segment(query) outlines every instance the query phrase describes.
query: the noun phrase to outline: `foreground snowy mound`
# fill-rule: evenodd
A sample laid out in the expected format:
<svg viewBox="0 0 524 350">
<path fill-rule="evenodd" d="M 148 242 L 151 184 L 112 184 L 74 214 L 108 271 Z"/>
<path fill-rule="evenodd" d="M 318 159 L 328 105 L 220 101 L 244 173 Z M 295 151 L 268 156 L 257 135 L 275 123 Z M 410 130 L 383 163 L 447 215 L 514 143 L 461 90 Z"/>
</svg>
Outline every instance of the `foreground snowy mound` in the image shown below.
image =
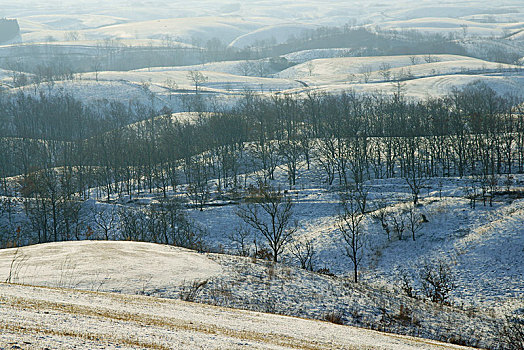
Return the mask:
<svg viewBox="0 0 524 350">
<path fill-rule="evenodd" d="M 8 345 L 13 348 L 40 348 L 45 347 L 67 349 L 72 348 L 139 349 L 187 349 L 191 348 L 228 349 L 441 349 L 467 349 L 462 347 L 426 340 L 382 333 L 324 322 L 215 307 L 172 300 L 165 300 L 141 296 L 127 296 L 112 294 L 0 284 L 0 319 L 0 345 Z"/>
<path fill-rule="evenodd" d="M 134 294 L 138 293 L 146 287 L 150 289 L 161 289 L 179 285 L 198 279 L 207 279 L 219 275 L 222 269 L 219 265 L 201 254 L 181 248 L 156 244 L 133 242 L 78 241 L 44 244 L 0 251 L 0 280 L 23 284 L 95 290 L 115 291 Z"/>
</svg>

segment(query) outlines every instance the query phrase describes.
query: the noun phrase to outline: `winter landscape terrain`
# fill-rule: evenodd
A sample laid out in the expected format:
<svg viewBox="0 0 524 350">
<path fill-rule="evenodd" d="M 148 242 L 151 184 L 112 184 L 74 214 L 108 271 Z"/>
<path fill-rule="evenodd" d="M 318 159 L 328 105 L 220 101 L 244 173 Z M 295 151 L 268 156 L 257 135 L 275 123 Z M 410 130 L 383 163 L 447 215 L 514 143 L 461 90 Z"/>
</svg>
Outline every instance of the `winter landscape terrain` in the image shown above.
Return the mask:
<svg viewBox="0 0 524 350">
<path fill-rule="evenodd" d="M 417 1 L 251 1 L 237 2 L 204 0 L 197 3 L 158 0 L 0 1 L 0 20 L 20 31 L 0 44 L 0 349 L 144 348 L 377 349 L 524 349 L 524 7 L 521 0 Z"/>
</svg>

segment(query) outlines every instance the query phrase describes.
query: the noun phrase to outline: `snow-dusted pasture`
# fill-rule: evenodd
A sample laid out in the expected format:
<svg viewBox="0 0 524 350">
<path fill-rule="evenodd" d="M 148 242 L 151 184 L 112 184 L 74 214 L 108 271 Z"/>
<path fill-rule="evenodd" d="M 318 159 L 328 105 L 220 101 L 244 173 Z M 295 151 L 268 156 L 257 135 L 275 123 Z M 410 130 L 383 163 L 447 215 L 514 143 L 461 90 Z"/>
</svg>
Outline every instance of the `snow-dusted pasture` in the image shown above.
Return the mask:
<svg viewBox="0 0 524 350">
<path fill-rule="evenodd" d="M 408 1 L 337 1 L 331 0 L 320 3 L 308 0 L 296 1 L 251 1 L 247 3 L 229 3 L 222 1 L 203 1 L 189 5 L 178 1 L 162 1 L 143 3 L 138 2 L 114 1 L 110 3 L 84 0 L 75 4 L 73 15 L 66 3 L 53 1 L 44 4 L 27 1 L 21 4 L 14 4 L 7 1 L 0 2 L 0 16 L 17 17 L 21 20 L 24 41 L 43 41 L 50 36 L 62 41 L 66 31 L 77 31 L 83 39 L 120 38 L 154 39 L 164 35 L 181 38 L 186 42 L 193 37 L 202 40 L 218 37 L 234 45 L 246 46 L 257 40 L 274 38 L 278 42 L 282 42 L 292 35 L 299 35 L 302 30 L 317 25 L 343 25 L 347 23 L 377 25 L 387 29 L 413 29 L 443 33 L 451 32 L 461 34 L 467 25 L 467 34 L 484 36 L 501 35 L 507 30 L 518 31 L 521 27 L 522 17 L 518 10 L 521 3 L 516 0 L 499 1 L 495 4 L 482 0 L 468 2 L 467 6 L 448 3 L 436 5 L 434 1 L 420 1 L 415 4 Z"/>
<path fill-rule="evenodd" d="M 504 33 L 504 26 L 498 23 L 486 23 L 478 22 L 462 19 L 434 17 L 425 17 L 399 21 L 386 21 L 380 24 L 383 29 L 406 30 L 416 30 L 431 33 L 454 33 L 463 36 L 471 35 L 482 36 L 502 36 Z"/>
<path fill-rule="evenodd" d="M 186 349 L 191 348 L 224 349 L 389 349 L 467 349 L 462 347 L 426 340 L 382 333 L 329 323 L 282 316 L 258 313 L 142 296 L 128 296 L 120 294 L 85 292 L 52 288 L 39 288 L 1 283 L 0 288 L 1 315 L 0 344 L 13 347 L 73 349 L 78 347 L 95 349 Z"/>
<path fill-rule="evenodd" d="M 0 252 L 0 275 L 4 282 L 11 273 L 10 281 L 14 283 L 43 286 L 75 288 L 87 290 L 102 290 L 133 294 L 138 293 L 140 288 L 159 289 L 182 285 L 197 280 L 209 279 L 221 273 L 220 266 L 204 256 L 182 248 L 142 243 L 88 241 L 84 242 L 64 242 L 60 244 L 45 244 L 16 249 L 5 249 Z"/>
<path fill-rule="evenodd" d="M 450 94 L 455 88 L 460 89 L 473 82 L 481 81 L 491 88 L 495 91 L 502 94 L 508 93 L 520 96 L 524 94 L 523 78 L 521 74 L 503 73 L 485 74 L 484 75 L 476 74 L 464 74 L 442 75 L 417 79 L 408 80 L 400 82 L 400 89 L 403 94 L 409 98 L 418 99 L 426 99 L 429 97 L 440 97 Z M 372 82 L 368 83 L 342 83 L 323 86 L 311 87 L 307 89 L 299 88 L 287 92 L 300 94 L 308 91 L 312 91 L 328 93 L 340 93 L 346 91 L 354 91 L 360 93 L 381 93 L 390 94 L 398 92 L 399 86 L 394 82 Z"/>
<path fill-rule="evenodd" d="M 320 164 L 299 162 L 296 186 L 289 186 L 285 166 L 278 166 L 271 184 L 284 190 L 294 200 L 293 218 L 297 223 L 295 242 L 311 241 L 314 247 L 313 272 L 302 269 L 288 246 L 277 264 L 254 257 L 241 257 L 233 234 L 246 227 L 237 214 L 260 175 L 249 151 L 239 167 L 239 186 L 234 193 L 218 193 L 216 180 L 211 179 L 210 201 L 200 212 L 188 195 L 188 185 L 183 180 L 164 194 L 142 192 L 131 197 L 111 195 L 106 202 L 91 200 L 81 203 L 82 226 L 94 228 L 94 209 L 125 208 L 141 209 L 158 202 L 162 196 L 182 198 L 182 210 L 202 231 L 207 254 L 172 246 L 124 241 L 98 241 L 102 236 L 94 234 L 89 241 L 60 242 L 0 250 L 0 348 L 138 348 L 383 349 L 462 349 L 458 346 L 320 322 L 335 314 L 344 324 L 422 337 L 496 348 L 501 319 L 524 306 L 524 174 L 513 175 L 509 191 L 496 193 L 493 205 L 479 203 L 473 209 L 464 191 L 474 178 L 426 178 L 417 209 L 426 217 L 414 240 L 406 230 L 403 237 L 387 235 L 376 215 L 382 205 L 391 217 L 406 214 L 412 197 L 405 179 L 368 180 L 364 183 L 369 192 L 363 228 L 365 241 L 358 285 L 352 282 L 353 268 L 336 224 L 341 210 L 338 184 L 327 185 Z M 197 2 L 116 0 L 12 1 L 0 0 L 0 16 L 19 19 L 23 44 L 0 45 L 0 94 L 69 94 L 87 104 L 116 100 L 133 109 L 138 103 L 159 111 L 172 111 L 171 119 L 191 122 L 198 118 L 192 99 L 196 95 L 209 102 L 209 109 L 234 104 L 247 91 L 270 98 L 280 94 L 337 93 L 345 92 L 389 94 L 403 92 L 408 99 L 439 97 L 479 80 L 498 92 L 524 98 L 524 75 L 519 60 L 524 63 L 524 8 L 521 0 L 451 2 L 379 0 L 300 0 L 231 2 L 207 0 Z M 337 47 L 303 43 L 299 52 L 275 46 L 276 57 L 264 57 L 245 48 L 282 44 L 292 46 L 293 39 L 323 27 L 340 26 L 341 32 L 359 25 L 384 39 L 410 38 L 409 30 L 441 35 L 460 55 L 442 54 L 438 46 L 431 54 L 365 57 L 375 50 L 374 43 L 357 48 Z M 443 261 L 449 266 L 455 284 L 447 305 L 437 305 L 424 296 L 419 277 L 423 264 Z M 79 67 L 65 79 L 38 80 L 37 64 L 66 63 L 65 56 Z M 31 226 L 22 199 L 15 198 L 12 209 L 16 224 Z M 401 287 L 401 273 L 412 278 L 417 298 L 407 297 Z M 142 55 L 149 47 L 166 48 L 168 59 L 152 63 L 153 56 Z M 211 55 L 214 45 L 231 50 L 233 61 Z M 117 59 L 140 58 L 132 71 L 109 71 L 105 69 L 132 69 Z M 12 193 L 18 190 L 22 174 L 5 180 Z M 127 127 L 133 130 L 147 123 L 137 116 Z M 25 56 L 33 73 L 18 71 Z M 250 232 L 247 247 L 253 256 L 255 235 Z M 124 238 L 115 224 L 109 237 Z M 22 72 L 29 80 L 26 86 L 17 86 Z M 205 78 L 198 82 L 191 78 L 198 70 Z M 202 284 L 191 298 L 187 296 L 198 283 Z M 499 177 L 499 189 L 505 188 L 504 177 Z M 171 64 L 191 64 L 183 66 L 147 67 Z M 176 299 L 190 299 L 198 304 L 182 302 Z M 93 195 L 97 188 L 86 189 Z"/>
<path fill-rule="evenodd" d="M 231 91 L 238 92 L 243 92 L 247 90 L 264 92 L 275 91 L 284 91 L 302 86 L 303 85 L 291 79 L 278 79 L 244 76 L 232 74 L 210 71 L 198 71 L 208 79 L 201 85 L 205 92 L 218 92 L 226 94 Z M 189 75 L 191 70 L 195 67 L 190 67 L 183 70 L 170 70 L 164 71 L 158 70 L 150 72 L 143 70 L 127 72 L 102 72 L 98 73 L 98 79 L 104 81 L 125 81 L 137 84 L 150 82 L 155 85 L 168 87 L 167 83 L 169 80 L 177 85 L 177 89 L 182 89 L 191 92 L 195 92 L 195 86 Z M 94 73 L 86 73 L 82 78 L 94 80 Z"/>
<path fill-rule="evenodd" d="M 389 72 L 391 77 L 410 76 L 414 78 L 431 75 L 445 75 L 470 71 L 487 73 L 499 70 L 519 70 L 519 66 L 495 63 L 469 57 L 453 55 L 400 55 L 395 56 L 351 57 L 345 57 L 321 59 L 317 59 L 291 67 L 277 74 L 278 77 L 287 78 L 303 79 L 307 82 L 327 81 L 332 82 L 337 82 L 336 77 L 348 79 L 348 75 L 362 75 L 366 70 L 370 75 L 369 80 L 384 80 L 383 72 Z"/>
<path fill-rule="evenodd" d="M 465 199 L 463 189 L 471 180 L 452 178 L 427 180 L 420 209 L 428 219 L 414 241 L 409 237 L 388 239 L 381 227 L 380 221 L 369 214 L 365 222 L 366 240 L 366 251 L 362 267 L 362 278 L 370 282 L 392 286 L 399 283 L 398 277 L 400 270 L 406 270 L 415 275 L 425 261 L 444 260 L 451 265 L 457 280 L 457 288 L 453 293 L 454 303 L 492 309 L 500 313 L 506 313 L 516 301 L 524 299 L 524 265 L 519 263 L 524 261 L 524 200 L 505 197 L 496 198 L 493 206 L 478 204 L 476 209 L 470 208 L 469 200 Z M 292 192 L 296 203 L 294 214 L 299 223 L 298 240 L 313 240 L 316 252 L 316 268 L 326 267 L 336 274 L 352 277 L 352 263 L 344 254 L 342 239 L 336 227 L 337 216 L 340 211 L 340 201 L 336 191 L 327 189 L 322 185 L 321 175 L 314 170 L 309 172 L 303 165 L 297 185 Z M 232 232 L 243 223 L 235 214 L 236 206 L 209 207 L 202 212 L 194 211 L 191 216 L 208 228 L 212 240 L 225 247 L 226 251 L 235 251 L 235 246 L 229 238 Z M 411 191 L 404 179 L 370 180 L 367 184 L 369 191 L 368 208 L 373 212 L 383 199 L 390 203 L 388 209 L 392 213 L 402 213 L 410 202 Z M 281 185 L 285 188 L 285 173 L 279 169 Z M 523 176 L 517 176 L 513 186 L 521 184 L 524 180 Z"/>
<path fill-rule="evenodd" d="M 202 65 L 175 67 L 161 67 L 124 72 L 101 72 L 80 74 L 75 81 L 58 81 L 51 84 L 43 84 L 38 87 L 31 85 L 22 88 L 29 93 L 41 91 L 48 93 L 67 92 L 79 99 L 91 102 L 104 99 L 122 101 L 137 101 L 143 104 L 150 104 L 151 98 L 148 90 L 154 93 L 155 107 L 167 106 L 178 112 L 183 112 L 179 96 L 195 93 L 195 86 L 189 75 L 191 71 L 199 71 L 207 80 L 199 85 L 199 92 L 213 95 L 221 102 L 233 101 L 247 90 L 264 95 L 271 95 L 277 93 L 288 93 L 297 94 L 309 92 L 339 93 L 346 91 L 353 91 L 365 93 L 397 93 L 398 87 L 393 80 L 399 77 L 403 79 L 400 84 L 402 92 L 409 97 L 417 99 L 443 96 L 472 82 L 480 80 L 499 93 L 508 93 L 519 96 L 524 95 L 523 77 L 519 67 L 459 56 L 435 55 L 434 59 L 440 62 L 423 63 L 424 56 L 417 56 L 418 64 L 412 66 L 409 56 L 357 57 L 345 58 L 316 59 L 287 69 L 270 77 L 242 76 L 243 61 L 211 63 Z M 8 89 L 12 84 L 9 71 L 2 71 L 4 84 Z M 385 81 L 383 64 L 387 64 L 389 77 Z M 12 88 L 13 94 L 20 90 Z M 362 73 L 365 68 L 369 73 Z"/>
</svg>

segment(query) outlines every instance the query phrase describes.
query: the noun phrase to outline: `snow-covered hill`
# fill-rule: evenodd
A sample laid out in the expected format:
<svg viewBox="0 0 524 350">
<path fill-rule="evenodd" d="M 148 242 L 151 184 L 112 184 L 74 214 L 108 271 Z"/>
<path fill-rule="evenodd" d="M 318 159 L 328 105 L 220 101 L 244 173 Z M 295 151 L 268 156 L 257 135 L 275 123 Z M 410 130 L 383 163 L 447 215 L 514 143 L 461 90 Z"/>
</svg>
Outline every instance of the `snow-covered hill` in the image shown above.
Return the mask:
<svg viewBox="0 0 524 350">
<path fill-rule="evenodd" d="M 103 290 L 134 294 L 138 292 L 140 288 L 155 289 L 167 288 L 173 285 L 181 285 L 195 280 L 208 279 L 221 274 L 221 266 L 202 255 L 182 248 L 144 243 L 89 241 L 83 242 L 65 242 L 58 244 L 46 244 L 26 247 L 19 249 L 5 249 L 0 251 L 0 277 L 2 281 L 9 280 L 16 283 L 44 286 L 76 288 L 87 290 Z M 14 261 L 15 266 L 10 265 Z"/>
<path fill-rule="evenodd" d="M 467 349 L 462 347 L 426 340 L 382 333 L 323 322 L 202 305 L 171 300 L 161 300 L 156 298 L 105 293 L 83 292 L 71 290 L 2 284 L 0 286 L 0 316 L 2 320 L 0 327 L 0 344 L 15 348 L 53 348 L 70 349 L 74 348 L 107 349 L 186 349 L 191 348 L 224 349 L 385 349 L 391 350 L 426 349 Z"/>
<path fill-rule="evenodd" d="M 240 49 L 256 45 L 257 42 L 268 42 L 274 44 L 278 44 L 286 42 L 290 37 L 301 37 L 306 32 L 314 28 L 313 26 L 294 24 L 278 24 L 280 25 L 266 26 L 235 38 L 229 45 L 231 47 L 240 48 Z"/>
<path fill-rule="evenodd" d="M 340 57 L 311 60 L 284 70 L 269 77 L 256 76 L 265 74 L 261 71 L 267 69 L 267 60 L 219 62 L 191 66 L 147 68 L 133 71 L 113 71 L 84 73 L 74 81 L 57 81 L 50 84 L 41 84 L 38 89 L 30 84 L 23 89 L 28 93 L 65 91 L 84 101 L 95 101 L 105 99 L 123 101 L 138 101 L 144 104 L 150 104 L 152 95 L 148 92 L 154 92 L 155 107 L 168 106 L 176 112 L 184 112 L 180 96 L 195 93 L 195 83 L 190 76 L 192 72 L 200 72 L 204 80 L 199 83 L 199 91 L 216 97 L 224 103 L 230 103 L 246 91 L 269 95 L 276 93 L 301 93 L 311 91 L 334 93 L 352 90 L 364 93 L 392 93 L 397 91 L 398 87 L 395 83 L 400 78 L 402 91 L 409 97 L 423 99 L 429 96 L 442 96 L 450 93 L 453 88 L 460 88 L 476 80 L 482 81 L 499 93 L 511 93 L 520 96 L 524 95 L 523 77 L 518 66 L 496 63 L 468 57 L 452 55 L 418 55 L 412 56 Z M 12 86 L 12 72 L 0 70 L 0 77 L 7 87 Z M 12 93 L 17 93 L 20 89 L 13 89 Z"/>
<path fill-rule="evenodd" d="M 434 338 L 487 336 L 491 319 L 486 315 L 470 313 L 447 307 L 439 308 L 363 284 L 356 285 L 348 281 L 262 261 L 216 254 L 202 254 L 174 247 L 147 243 L 125 242 L 86 241 L 53 243 L 0 251 L 0 277 L 17 285 L 0 283 L 0 313 L 2 320 L 0 342 L 28 341 L 36 346 L 53 345 L 59 342 L 73 346 L 83 339 L 92 341 L 89 346 L 115 345 L 142 346 L 146 344 L 168 344 L 174 340 L 178 347 L 187 346 L 186 330 L 197 343 L 211 343 L 207 329 L 213 329 L 217 348 L 229 349 L 236 346 L 277 346 L 300 348 L 432 349 L 443 345 L 432 341 L 385 334 L 313 321 L 183 303 L 169 299 L 183 299 L 224 306 L 319 319 L 325 318 L 331 311 L 345 323 L 377 328 L 386 316 L 389 320 L 381 326 L 389 330 Z M 131 294 L 159 296 L 165 299 L 136 297 Z M 137 331 L 136 322 L 147 326 Z M 409 315 L 397 316 L 399 309 Z M 124 294 L 106 294 L 107 290 Z M 410 317 L 408 322 L 396 317 Z M 194 289 L 200 282 L 201 288 Z"/>
<path fill-rule="evenodd" d="M 319 84 L 323 81 L 337 82 L 337 77 L 347 79 L 348 74 L 361 75 L 365 73 L 370 73 L 369 80 L 384 80 L 384 72 L 388 72 L 391 78 L 403 76 L 402 78 L 410 78 L 433 75 L 444 75 L 456 73 L 464 73 L 469 71 L 478 72 L 491 72 L 499 70 L 515 70 L 520 67 L 512 65 L 499 64 L 469 57 L 454 55 L 401 55 L 395 56 L 351 57 L 344 57 L 321 59 L 317 59 L 291 67 L 277 74 L 277 77 L 301 79 Z"/>
</svg>

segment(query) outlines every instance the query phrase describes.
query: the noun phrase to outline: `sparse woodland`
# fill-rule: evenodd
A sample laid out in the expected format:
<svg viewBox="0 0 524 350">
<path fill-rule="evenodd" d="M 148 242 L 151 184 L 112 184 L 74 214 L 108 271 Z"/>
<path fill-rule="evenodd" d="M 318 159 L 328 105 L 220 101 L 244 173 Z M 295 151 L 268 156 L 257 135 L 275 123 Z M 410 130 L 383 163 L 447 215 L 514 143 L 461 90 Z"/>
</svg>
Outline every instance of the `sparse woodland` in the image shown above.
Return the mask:
<svg viewBox="0 0 524 350">
<path fill-rule="evenodd" d="M 392 96 L 345 93 L 339 96 L 311 94 L 305 98 L 286 95 L 267 99 L 248 92 L 235 107 L 199 113 L 195 121 L 181 122 L 171 120 L 169 110 L 156 111 L 145 105 L 124 105 L 116 102 L 86 105 L 67 94 L 31 96 L 22 93 L 2 96 L 0 115 L 2 122 L 0 145 L 2 211 L 7 229 L 2 237 L 3 246 L 83 238 L 88 230 L 79 223 L 80 203 L 89 199 L 104 200 L 125 196 L 130 200 L 141 193 L 158 193 L 168 201 L 167 192 L 185 184 L 190 201 L 202 209 L 216 193 L 239 192 L 245 185 L 245 171 L 259 169 L 260 181 L 272 181 L 276 167 L 284 167 L 290 188 L 296 184 L 297 168 L 319 163 L 325 185 L 346 188 L 359 185 L 370 179 L 403 178 L 409 186 L 415 206 L 426 178 L 475 176 L 478 186 L 468 189 L 471 200 L 491 203 L 492 193 L 503 176 L 524 171 L 524 114 L 518 100 L 510 96 L 499 96 L 484 84 L 474 84 L 443 98 L 416 102 L 405 99 L 401 92 Z M 9 223 L 9 198 L 22 200 L 29 221 L 23 228 Z M 141 240 L 172 243 L 165 235 L 144 229 L 138 236 Z M 137 238 L 121 235 L 121 239 Z"/>
<path fill-rule="evenodd" d="M 108 40 L 97 45 L 95 57 L 67 61 L 57 48 L 49 42 L 43 47 L 19 47 L 22 60 L 4 62 L 12 75 L 11 89 L 0 89 L 0 248 L 20 247 L 40 243 L 85 240 L 141 241 L 178 246 L 203 252 L 230 253 L 245 258 L 209 255 L 237 274 L 228 281 L 243 288 L 226 287 L 213 280 L 197 281 L 178 290 L 181 299 L 326 320 L 334 323 L 358 325 L 379 330 L 432 338 L 464 345 L 489 347 L 495 349 L 522 349 L 522 317 L 501 317 L 453 303 L 458 282 L 450 258 L 428 260 L 414 272 L 402 269 L 394 277 L 399 296 L 382 299 L 392 291 L 366 285 L 366 278 L 385 246 L 399 242 L 417 243 L 431 217 L 425 210 L 449 179 L 463 185 L 454 190 L 472 211 L 496 207 L 497 198 L 524 199 L 522 187 L 517 188 L 514 176 L 524 173 L 524 106 L 521 95 L 501 94 L 479 80 L 438 98 L 412 99 L 404 93 L 405 81 L 414 77 L 392 75 L 392 66 L 383 62 L 378 73 L 395 93 L 362 93 L 349 89 L 340 93 L 315 92 L 314 88 L 297 93 L 262 93 L 247 90 L 225 103 L 203 88 L 209 80 L 205 73 L 192 69 L 186 75 L 192 89 L 180 89 L 175 81 L 166 81 L 170 91 L 192 118 L 180 119 L 157 97 L 152 81 L 139 84 L 146 101 L 130 100 L 126 103 L 108 99 L 92 102 L 79 100 L 68 89 L 54 89 L 56 81 L 76 82 L 81 72 L 95 72 L 94 80 L 99 83 L 99 72 L 244 59 L 237 65 L 243 76 L 265 77 L 296 64 L 278 55 L 306 49 L 348 47 L 353 56 L 410 54 L 413 66 L 421 53 L 434 52 L 466 55 L 466 50 L 456 42 L 456 36 L 422 35 L 416 32 L 374 31 L 349 26 L 338 28 L 319 27 L 284 43 L 258 42 L 258 48 L 232 49 L 216 38 L 191 48 L 177 46 L 172 38 L 166 37 L 162 46 L 132 47 Z M 338 278 L 329 267 L 320 263 L 315 238 L 298 234 L 308 230 L 296 215 L 299 192 L 305 188 L 300 175 L 307 170 L 316 177 L 322 191 L 334 195 L 337 211 L 330 212 L 333 246 L 344 258 L 348 279 Z M 226 247 L 210 239 L 207 225 L 194 218 L 212 208 L 228 206 L 232 208 Z M 391 186 L 404 186 L 408 195 L 401 200 L 381 197 L 370 191 L 371 181 L 391 180 Z M 318 285 L 311 310 L 302 310 L 297 302 L 302 296 L 300 277 Z M 521 62 L 515 54 L 494 50 L 482 54 L 499 62 L 514 64 Z M 385 242 L 382 247 L 371 247 L 369 227 L 375 227 Z M 365 312 L 346 306 L 358 304 L 362 299 L 371 302 Z M 245 300 L 246 290 L 264 296 L 263 300 Z M 362 77 L 367 84 L 372 68 L 362 67 Z M 426 54 L 426 64 L 436 63 L 431 54 Z M 372 49 L 361 44 L 369 40 L 377 44 Z M 434 191 L 431 201 L 424 201 L 430 190 Z M 312 63 L 308 68 L 310 77 L 315 67 Z M 247 283 L 245 274 L 257 282 Z M 292 264 L 302 269 L 287 270 Z M 279 302 L 289 309 L 282 312 Z M 475 330 L 474 321 L 483 326 Z M 75 42 L 75 32 L 68 35 Z"/>
</svg>

